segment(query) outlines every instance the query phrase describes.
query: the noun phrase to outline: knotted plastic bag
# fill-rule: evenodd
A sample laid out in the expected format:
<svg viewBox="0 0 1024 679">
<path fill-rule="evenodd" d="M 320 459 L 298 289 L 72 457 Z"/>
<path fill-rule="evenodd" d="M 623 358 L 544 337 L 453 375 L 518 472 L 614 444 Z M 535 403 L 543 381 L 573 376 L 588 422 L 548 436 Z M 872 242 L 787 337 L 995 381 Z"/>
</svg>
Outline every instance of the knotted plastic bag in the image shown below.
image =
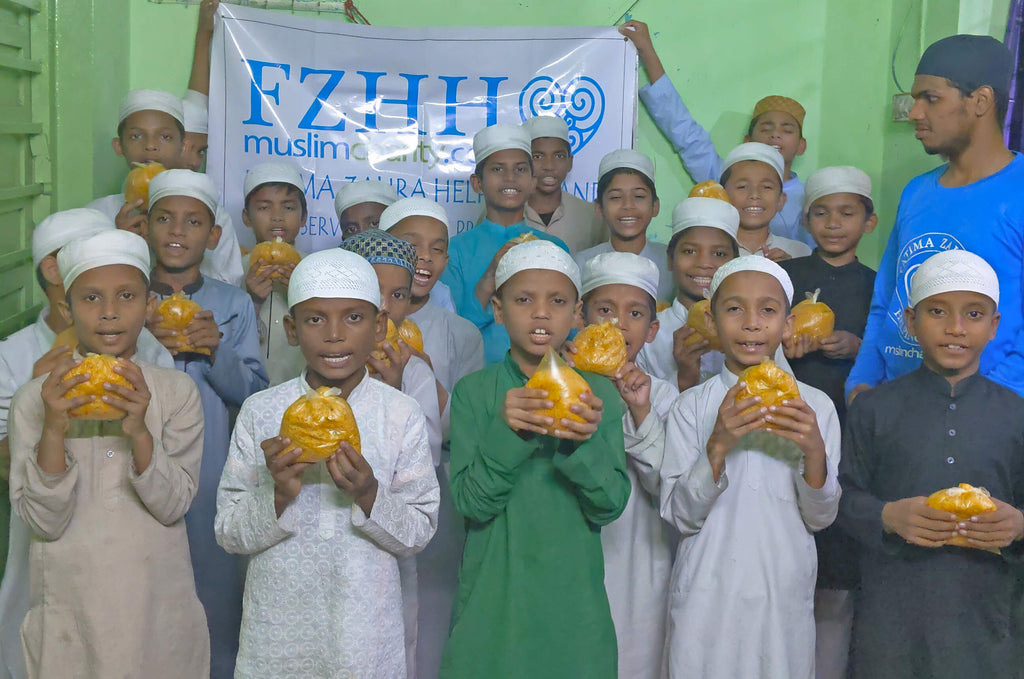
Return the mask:
<svg viewBox="0 0 1024 679">
<path fill-rule="evenodd" d="M 209 347 L 197 347 L 186 342 L 184 332 L 194 319 L 196 314 L 202 311 L 201 305 L 185 297 L 183 293 L 178 292 L 164 299 L 157 307 L 156 311 L 163 319 L 158 323 L 158 327 L 174 331 L 176 339 L 180 340 L 179 351 L 212 355 Z"/>
<path fill-rule="evenodd" d="M 292 448 L 299 447 L 302 451 L 297 460 L 301 462 L 316 462 L 326 459 L 336 452 L 341 442 L 348 441 L 357 452 L 361 452 L 360 437 L 354 415 L 347 401 L 340 396 L 340 389 L 324 386 L 301 396 L 286 409 L 281 421 L 280 436 L 291 440 Z"/>
<path fill-rule="evenodd" d="M 561 427 L 559 422 L 562 418 L 584 423 L 584 419 L 569 409 L 574 404 L 582 404 L 580 397 L 585 393 L 592 393 L 590 386 L 576 371 L 569 367 L 550 346 L 533 375 L 526 384 L 526 388 L 546 390 L 549 401 L 555 405 L 550 409 L 543 409 L 536 411 L 539 415 L 553 418 L 554 421 L 546 433 L 552 434 Z"/>
<path fill-rule="evenodd" d="M 955 514 L 960 520 L 966 520 L 976 515 L 996 511 L 997 507 L 992 500 L 989 492 L 984 487 L 974 487 L 966 483 L 961 483 L 957 486 L 937 491 L 929 496 L 926 503 L 930 507 Z M 996 553 L 1001 553 L 998 548 L 982 548 L 971 544 L 966 537 L 958 535 L 947 540 L 945 544 L 957 546 L 982 549 Z"/>
<path fill-rule="evenodd" d="M 114 384 L 134 390 L 134 386 L 123 376 L 113 371 L 114 366 L 117 365 L 117 358 L 111 355 L 90 353 L 76 366 L 71 369 L 62 379 L 66 381 L 72 378 L 86 373 L 90 375 L 89 380 L 66 391 L 65 398 L 70 399 L 86 395 L 95 396 L 94 400 L 69 411 L 70 417 L 88 420 L 118 420 L 125 417 L 126 411 L 102 401 L 102 396 L 107 395 L 120 396 L 103 388 L 104 383 Z"/>
<path fill-rule="evenodd" d="M 422 334 L 418 326 L 411 320 L 406 317 L 398 327 L 397 332 L 399 338 L 412 348 L 419 352 L 423 352 L 423 339 Z M 397 341 L 395 345 L 397 349 Z"/>
<path fill-rule="evenodd" d="M 820 294 L 820 288 L 811 293 L 805 293 L 806 299 L 795 305 L 792 309 L 794 317 L 794 338 L 804 336 L 812 340 L 820 341 L 831 335 L 834 331 L 835 317 L 834 312 L 823 302 L 817 301 Z"/>
<path fill-rule="evenodd" d="M 760 364 L 746 368 L 739 376 L 738 381 L 745 383 L 745 387 L 736 395 L 736 402 L 755 396 L 760 396 L 762 401 L 743 412 L 749 412 L 753 409 L 781 405 L 783 401 L 796 399 L 800 397 L 796 381 L 792 376 L 777 365 L 772 359 L 764 358 Z"/>
<path fill-rule="evenodd" d="M 261 269 L 266 266 L 281 265 L 297 265 L 301 260 L 301 255 L 292 245 L 287 243 L 280 237 L 276 237 L 273 241 L 265 241 L 257 244 L 249 254 L 250 262 L 262 261 Z M 283 275 L 279 272 L 275 272 L 270 278 L 282 279 Z"/>
<path fill-rule="evenodd" d="M 577 351 L 573 358 L 577 369 L 597 373 L 611 378 L 624 366 L 627 360 L 626 341 L 620 329 L 616 327 L 614 320 L 588 326 L 575 336 L 574 341 Z"/>
<path fill-rule="evenodd" d="M 508 242 L 516 244 L 516 245 L 535 240 L 539 240 L 538 236 L 531 232 L 527 232 L 520 235 L 509 240 Z"/>
<path fill-rule="evenodd" d="M 126 204 L 131 204 L 140 199 L 143 200 L 141 210 L 147 210 L 149 195 L 149 184 L 152 178 L 166 169 L 163 165 L 157 162 L 143 163 L 132 163 L 133 167 L 127 175 L 124 192 Z"/>
<path fill-rule="evenodd" d="M 684 345 L 691 345 L 703 340 L 707 342 L 710 350 L 721 351 L 722 345 L 719 338 L 710 327 L 706 312 L 710 309 L 710 300 L 704 299 L 694 302 L 689 311 L 687 317 L 686 326 L 693 328 L 696 332 L 687 337 L 684 341 Z"/>
<path fill-rule="evenodd" d="M 712 180 L 697 183 L 690 191 L 688 197 L 702 197 L 719 199 L 731 204 L 729 197 L 723 186 L 719 182 Z"/>
<path fill-rule="evenodd" d="M 386 335 L 383 341 L 377 344 L 376 348 L 371 352 L 370 356 L 383 362 L 385 366 L 390 366 L 391 362 L 384 351 L 383 348 L 385 344 L 390 344 L 395 351 L 399 351 L 398 341 L 400 337 L 397 327 L 392 320 L 388 317 Z"/>
</svg>

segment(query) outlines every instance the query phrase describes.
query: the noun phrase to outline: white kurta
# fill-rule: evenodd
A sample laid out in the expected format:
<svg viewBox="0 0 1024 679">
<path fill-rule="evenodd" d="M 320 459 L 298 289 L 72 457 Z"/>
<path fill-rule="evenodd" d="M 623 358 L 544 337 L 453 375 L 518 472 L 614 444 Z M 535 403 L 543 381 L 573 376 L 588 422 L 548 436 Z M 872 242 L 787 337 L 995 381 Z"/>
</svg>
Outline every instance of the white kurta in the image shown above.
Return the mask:
<svg viewBox="0 0 1024 679">
<path fill-rule="evenodd" d="M 346 677 L 393 679 L 406 675 L 406 667 L 398 557 L 409 556 L 422 549 L 435 531 L 439 488 L 431 461 L 424 417 L 415 401 L 379 381 L 364 377 L 348 398 L 360 431 L 362 453 L 381 485 L 369 517 L 334 485 L 324 463 L 307 469 L 299 497 L 277 518 L 274 505 L 274 485 L 259 443 L 278 434 L 283 411 L 309 388 L 302 376 L 248 398 L 239 413 L 218 495 L 217 540 L 230 552 L 250 555 L 244 599 L 244 611 L 236 676 L 304 679 Z"/>
<path fill-rule="evenodd" d="M 22 519 L 11 512 L 7 559 L 3 579 L 0 583 L 0 679 L 22 679 L 26 674 L 20 638 L 20 626 L 29 608 L 29 546 L 31 533 Z M 7 436 L 7 422 L 11 399 L 18 388 L 32 379 L 33 366 L 53 345 L 56 335 L 46 323 L 50 310 L 46 307 L 32 325 L 22 329 L 0 342 L 0 438 Z M 143 329 L 137 344 L 139 359 L 145 362 L 167 368 L 174 368 L 173 357 L 148 330 Z"/>
<path fill-rule="evenodd" d="M 605 583 L 618 643 L 618 677 L 634 679 L 661 679 L 665 643 L 668 591 L 673 556 L 670 528 L 660 516 L 659 507 L 660 475 L 665 448 L 665 420 L 678 392 L 674 385 L 657 378 L 652 378 L 651 395 L 651 412 L 638 429 L 624 403 L 623 430 L 627 460 L 627 473 L 631 481 L 631 494 L 622 516 L 600 530 L 605 562 Z"/>
<path fill-rule="evenodd" d="M 822 391 L 798 382 L 801 397 L 814 409 L 826 448 L 828 476 L 822 489 L 809 488 L 795 466 L 761 452 L 757 438 L 768 437 L 772 445 L 784 440 L 761 431 L 747 436 L 727 456 L 717 484 L 714 480 L 705 449 L 725 393 L 738 381 L 736 375 L 724 369 L 719 375 L 683 393 L 671 408 L 666 428 L 666 453 L 662 467 L 661 514 L 683 534 L 672 572 L 668 640 L 669 673 L 674 678 L 758 677 L 762 679 L 813 679 L 815 636 L 813 601 L 817 564 L 813 532 L 829 526 L 836 516 L 840 492 L 836 474 L 840 456 L 840 430 L 834 406 Z"/>
<path fill-rule="evenodd" d="M 777 248 L 782 250 L 787 253 L 790 257 L 794 258 L 807 256 L 811 254 L 811 248 L 806 244 L 800 241 L 769 233 L 768 237 L 765 243 L 765 247 L 769 250 Z M 741 244 L 739 244 L 739 256 L 759 255 L 764 256 L 764 253 L 762 249 L 751 251 Z"/>
<path fill-rule="evenodd" d="M 230 215 L 223 205 L 218 204 L 214 222 L 221 226 L 221 237 L 215 249 L 206 251 L 200 267 L 202 275 L 237 286 L 243 286 L 245 273 L 243 269 L 239 241 Z M 86 207 L 99 210 L 114 219 L 125 203 L 123 192 L 99 198 L 89 203 Z"/>
</svg>

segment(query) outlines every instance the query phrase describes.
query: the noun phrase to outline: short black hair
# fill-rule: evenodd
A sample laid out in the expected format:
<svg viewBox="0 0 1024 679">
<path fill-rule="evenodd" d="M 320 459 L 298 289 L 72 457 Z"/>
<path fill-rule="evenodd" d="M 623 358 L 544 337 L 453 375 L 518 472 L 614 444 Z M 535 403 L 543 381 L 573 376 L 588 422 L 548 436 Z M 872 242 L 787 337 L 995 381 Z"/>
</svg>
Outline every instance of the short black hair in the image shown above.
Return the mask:
<svg viewBox="0 0 1024 679">
<path fill-rule="evenodd" d="M 651 315 L 651 323 L 657 318 L 657 301 L 655 298 L 645 291 L 645 295 L 648 301 L 648 304 Z M 586 316 L 587 308 L 593 295 L 597 288 L 594 289 L 583 295 L 582 299 L 584 316 L 585 314 Z"/>
<path fill-rule="evenodd" d="M 628 174 L 640 177 L 643 183 L 651 193 L 652 198 L 652 202 L 659 201 L 655 185 L 652 179 L 645 174 L 632 168 L 620 167 L 609 171 L 600 177 L 598 182 L 596 202 L 600 203 L 611 182 L 616 176 Z"/>
<path fill-rule="evenodd" d="M 981 84 L 964 83 L 946 78 L 945 80 L 949 86 L 958 90 L 962 98 L 970 97 L 977 89 L 983 86 L 989 86 L 993 91 L 995 99 L 997 122 L 1002 130 L 1008 109 L 1009 95 L 1009 91 L 1004 91 L 990 84 L 985 83 Z"/>
<path fill-rule="evenodd" d="M 670 263 L 673 258 L 675 250 L 678 244 L 686 230 L 685 229 L 672 235 L 667 246 L 667 258 Z M 734 259 L 739 256 L 739 248 L 738 244 L 734 238 L 730 238 L 731 245 Z"/>
<path fill-rule="evenodd" d="M 298 194 L 302 212 L 303 221 L 308 215 L 307 201 L 304 192 L 294 185 L 288 182 L 280 182 L 272 181 L 260 184 L 255 187 L 245 196 L 244 209 L 248 212 L 252 194 L 265 187 L 284 188 L 287 190 L 286 196 L 290 196 L 294 193 Z"/>
<path fill-rule="evenodd" d="M 179 138 L 182 143 L 184 142 L 185 132 L 183 123 L 172 116 L 175 126 L 179 133 Z M 123 145 L 123 134 L 127 119 L 126 118 L 120 122 L 117 127 L 117 136 Z"/>
</svg>

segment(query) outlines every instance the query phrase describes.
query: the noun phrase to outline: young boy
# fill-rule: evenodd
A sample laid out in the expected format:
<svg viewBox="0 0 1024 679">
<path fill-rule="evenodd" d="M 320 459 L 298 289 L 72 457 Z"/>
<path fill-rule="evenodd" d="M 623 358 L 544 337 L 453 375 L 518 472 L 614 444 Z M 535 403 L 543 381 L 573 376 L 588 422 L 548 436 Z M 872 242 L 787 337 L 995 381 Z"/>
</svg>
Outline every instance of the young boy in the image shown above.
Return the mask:
<svg viewBox="0 0 1024 679">
<path fill-rule="evenodd" d="M 30 530 L 16 513 L 10 514 L 8 479 L 10 470 L 8 416 L 11 400 L 17 389 L 34 378 L 49 373 L 57 362 L 73 351 L 67 344 L 55 345 L 57 336 L 71 326 L 59 309 L 65 302 L 65 291 L 56 260 L 57 251 L 73 240 L 116 228 L 112 219 L 95 210 L 80 208 L 52 214 L 40 222 L 32 231 L 33 262 L 37 280 L 48 302 L 33 324 L 0 341 L 0 494 L 0 503 L 5 511 L 0 513 L 0 532 L 5 534 L 0 544 L 0 556 L 7 556 L 0 591 L 0 677 L 25 677 L 26 673 L 19 628 L 29 608 L 29 556 Z M 142 330 L 137 343 L 138 354 L 142 360 L 162 367 L 174 368 L 171 354 L 146 330 Z M 9 541 L 6 532 L 9 524 Z"/>
<path fill-rule="evenodd" d="M 510 345 L 506 328 L 495 322 L 490 300 L 495 289 L 494 272 L 502 256 L 515 244 L 512 240 L 527 233 L 555 243 L 568 252 L 568 247 L 558 238 L 528 226 L 524 221 L 524 207 L 535 186 L 532 162 L 531 140 L 523 128 L 517 125 L 497 124 L 481 129 L 474 136 L 473 145 L 476 167 L 470 179 L 472 188 L 483 195 L 486 218 L 471 230 L 457 235 L 450 242 L 449 261 L 441 280 L 450 288 L 457 313 L 470 321 L 481 331 L 484 341 L 486 363 L 491 364 L 502 360 Z"/>
<path fill-rule="evenodd" d="M 710 288 L 712 326 L 722 342 L 725 365 L 720 375 L 682 394 L 670 411 L 666 435 L 666 453 L 662 468 L 661 513 L 682 535 L 672 576 L 668 644 L 670 677 L 776 677 L 780 679 L 812 679 L 814 675 L 814 622 L 812 601 L 816 564 L 812 532 L 828 526 L 835 519 L 840 493 L 837 477 L 840 431 L 834 408 L 825 393 L 798 382 L 800 398 L 769 407 L 758 407 L 760 396 L 735 401 L 745 385 L 737 377 L 745 369 L 773 356 L 794 322 L 789 310 L 793 289 L 786 273 L 767 257 L 747 256 L 732 260 L 715 271 Z"/>
<path fill-rule="evenodd" d="M 667 250 L 668 269 L 674 278 L 677 294 L 671 306 L 658 313 L 659 331 L 652 341 L 643 346 L 638 355 L 637 364 L 651 375 L 670 382 L 679 390 L 684 390 L 720 372 L 722 363 L 721 352 L 709 350 L 708 342 L 704 340 L 690 344 L 684 342 L 696 331 L 686 325 L 689 311 L 694 303 L 703 299 L 715 272 L 723 264 L 738 256 L 737 232 L 740 218 L 736 208 L 725 201 L 711 198 L 696 197 L 685 199 L 674 208 L 672 218 L 672 235 Z"/>
<path fill-rule="evenodd" d="M 769 227 L 771 219 L 787 203 L 787 197 L 783 190 L 783 160 L 779 151 L 768 145 L 756 142 L 749 142 L 740 145 L 731 151 L 724 162 L 720 181 L 740 215 L 740 225 L 737 238 L 741 255 L 759 254 L 776 261 L 809 255 L 812 250 L 802 242 L 774 234 Z"/>
<path fill-rule="evenodd" d="M 795 378 L 826 392 L 836 408 L 841 427 L 845 423 L 846 407 L 844 385 L 856 357 L 869 312 L 875 272 L 857 260 L 856 249 L 862 236 L 872 231 L 877 223 L 871 198 L 871 180 L 865 173 L 855 167 L 831 167 L 820 170 L 809 177 L 806 186 L 806 225 L 818 245 L 811 256 L 783 261 L 780 266 L 790 275 L 798 302 L 805 294 L 820 290 L 819 301 L 826 303 L 835 314 L 835 331 L 821 342 L 789 338 L 783 343 Z M 816 672 L 818 679 L 845 679 L 853 612 L 851 593 L 857 586 L 857 557 L 852 539 L 837 524 L 815 534 L 818 556 L 818 578 L 815 603 L 817 657 Z"/>
<path fill-rule="evenodd" d="M 574 254 L 574 258 L 581 270 L 589 259 L 606 252 L 627 252 L 640 255 L 652 261 L 659 270 L 658 300 L 671 300 L 673 291 L 671 271 L 663 265 L 666 261 L 666 246 L 647 239 L 646 232 L 651 221 L 659 214 L 660 204 L 654 182 L 655 170 L 653 161 L 649 157 L 629 149 L 621 149 L 608 153 L 600 162 L 597 195 L 594 207 L 610 234 L 608 241 Z"/>
<path fill-rule="evenodd" d="M 595 212 L 592 204 L 563 189 L 564 182 L 573 165 L 568 125 L 562 118 L 555 116 L 537 116 L 526 120 L 523 124 L 530 136 L 536 186 L 524 209 L 524 220 L 527 226 L 560 238 L 569 248 L 571 254 L 601 243 L 607 236 L 607 230 L 603 221 Z"/>
<path fill-rule="evenodd" d="M 376 179 L 375 180 L 356 181 L 342 185 L 335 194 L 335 209 L 342 231 L 343 240 L 366 230 L 378 228 L 380 216 L 385 209 L 400 198 L 392 186 Z"/>
<path fill-rule="evenodd" d="M 523 387 L 549 348 L 560 347 L 580 316 L 580 272 L 567 252 L 549 241 L 530 241 L 513 247 L 501 259 L 495 272 L 494 318 L 507 329 L 512 344 L 503 361 L 461 379 L 453 394 L 451 484 L 455 506 L 467 521 L 467 535 L 452 626 L 439 676 L 449 679 L 501 676 L 513 679 L 540 677 L 584 677 L 598 679 L 616 676 L 616 640 L 605 588 L 599 529 L 620 516 L 630 496 L 617 391 L 605 377 L 583 374 L 593 391 L 571 407 L 580 420 L 554 420 L 533 412 L 553 405 L 545 391 Z M 545 434 L 553 425 L 556 435 Z"/>
<path fill-rule="evenodd" d="M 913 372 L 859 395 L 851 406 L 843 441 L 841 525 L 856 538 L 862 549 L 860 595 L 856 606 L 852 658 L 855 677 L 906 676 L 966 676 L 1013 677 L 1019 667 L 1019 634 L 1016 623 L 1021 602 L 1021 574 L 1024 492 L 1024 401 L 1013 392 L 978 373 L 982 350 L 994 338 L 999 321 L 999 280 L 985 260 L 965 250 L 949 250 L 929 257 L 912 277 L 906 322 L 924 354 L 923 365 Z M 965 520 L 926 505 L 927 495 L 963 482 L 988 489 L 997 509 Z M 945 546 L 952 537 L 966 538 L 972 548 Z"/>
<path fill-rule="evenodd" d="M 243 188 L 245 195 L 242 217 L 243 223 L 251 229 L 257 242 L 272 241 L 278 238 L 292 246 L 307 216 L 307 206 L 301 174 L 293 164 L 281 161 L 272 161 L 257 165 L 246 174 Z M 254 261 L 247 254 L 242 261 L 246 271 L 245 290 L 249 293 L 259 319 L 259 340 L 260 350 L 271 386 L 283 383 L 299 375 L 305 364 L 301 349 L 289 343 L 283 320 L 288 313 L 287 292 L 293 265 L 264 265 L 262 260 Z"/>
<path fill-rule="evenodd" d="M 202 454 L 203 413 L 197 387 L 185 374 L 139 361 L 136 341 L 156 301 L 148 297 L 149 251 L 146 242 L 136 234 L 114 229 L 75 240 L 58 251 L 57 262 L 68 297 L 62 309 L 71 317 L 79 345 L 76 352 L 57 359 L 48 375 L 33 379 L 16 392 L 10 411 L 11 493 L 13 507 L 33 532 L 30 548 L 31 607 L 20 630 L 29 677 L 100 676 L 203 677 L 209 674 L 209 640 L 204 612 L 196 596 L 183 517 L 196 492 Z M 98 422 L 73 418 L 68 412 L 94 400 L 95 396 L 66 397 L 67 390 L 89 379 L 86 375 L 65 378 L 87 352 L 110 354 L 119 359 L 114 370 L 132 386 L 109 385 L 102 402 L 126 412 L 122 420 Z"/>
<path fill-rule="evenodd" d="M 717 180 L 722 170 L 722 161 L 706 129 L 694 120 L 668 76 L 654 48 L 648 26 L 643 22 L 631 20 L 620 26 L 619 31 L 635 45 L 649 82 L 640 89 L 639 96 L 658 127 L 669 140 L 681 158 L 687 171 L 695 181 Z M 768 96 L 755 103 L 745 141 L 761 142 L 774 147 L 784 156 L 785 169 L 783 190 L 790 199 L 772 218 L 771 227 L 773 234 L 803 242 L 809 246 L 814 244 L 802 223 L 803 185 L 791 166 L 796 156 L 804 155 L 806 144 L 802 131 L 806 111 L 796 100 L 782 96 Z"/>
<path fill-rule="evenodd" d="M 448 217 L 443 207 L 429 199 L 415 197 L 397 200 L 380 215 L 380 227 L 391 235 L 413 244 L 416 252 L 416 263 L 407 318 L 416 323 L 422 334 L 425 354 L 440 386 L 442 430 L 447 434 L 450 416 L 450 394 L 458 380 L 484 366 L 483 341 L 479 331 L 472 323 L 436 303 L 432 292 L 446 266 L 448 257 Z M 429 544 L 416 558 L 418 613 L 416 648 L 416 676 L 420 679 L 436 679 L 449 628 L 465 534 L 462 519 L 455 512 L 448 483 L 448 447 L 444 444 L 438 469 L 441 492 L 437 532 Z"/>
<path fill-rule="evenodd" d="M 117 134 L 112 143 L 115 153 L 125 159 L 129 172 L 137 164 L 157 162 L 169 169 L 183 167 L 182 160 L 185 118 L 181 100 L 167 92 L 159 90 L 131 90 L 120 103 Z M 240 252 L 236 235 L 229 215 L 223 207 L 218 206 L 216 222 L 222 226 L 222 235 L 217 248 L 208 252 L 204 259 L 203 275 L 235 285 L 243 280 Z M 145 207 L 140 200 L 130 205 L 125 202 L 124 193 L 117 193 L 94 200 L 86 206 L 103 212 L 115 220 L 118 227 L 141 235 L 146 223 Z"/>
<path fill-rule="evenodd" d="M 631 489 L 630 498 L 621 516 L 600 531 L 605 563 L 605 583 L 618 643 L 618 676 L 639 679 L 661 679 L 662 673 L 669 580 L 672 566 L 672 547 L 667 526 L 659 514 L 660 471 L 664 454 L 666 417 L 679 391 L 670 383 L 648 375 L 634 364 L 638 353 L 660 331 L 655 313 L 659 268 L 648 259 L 631 253 L 609 252 L 594 257 L 584 266 L 582 283 L 584 323 L 593 324 L 614 320 L 626 339 L 628 362 L 612 382 L 618 389 L 623 412 L 622 425 Z"/>
<path fill-rule="evenodd" d="M 235 676 L 305 679 L 309 677 L 362 676 L 390 679 L 407 676 L 398 559 L 420 551 L 434 533 L 439 492 L 431 460 L 424 416 L 416 401 L 367 374 L 366 361 L 387 330 L 379 286 L 372 266 L 356 254 L 335 248 L 311 254 L 295 267 L 289 287 L 290 314 L 285 318 L 289 335 L 301 348 L 308 364 L 300 376 L 248 398 L 239 413 L 218 495 L 217 537 L 229 552 L 249 555 L 242 632 Z M 336 388 L 352 408 L 359 431 L 361 451 L 344 441 L 325 463 L 297 463 L 300 450 L 278 434 L 283 413 L 295 400 L 319 387 Z"/>
<path fill-rule="evenodd" d="M 233 677 L 241 614 L 244 563 L 218 546 L 214 532 L 217 488 L 228 452 L 232 415 L 249 396 L 267 387 L 268 380 L 261 360 L 255 313 L 248 297 L 240 288 L 202 276 L 199 270 L 205 251 L 214 247 L 221 229 L 213 222 L 217 204 L 216 188 L 207 176 L 187 170 L 168 170 L 154 177 L 150 185 L 148 213 L 148 242 L 155 260 L 149 288 L 160 300 L 180 292 L 203 308 L 185 331 L 188 344 L 196 348 L 209 350 L 209 354 L 179 351 L 180 335 L 160 327 L 160 315 L 150 317 L 149 328 L 175 357 L 175 367 L 189 375 L 198 386 L 204 415 L 203 458 L 197 493 L 185 519 L 197 592 L 206 611 L 211 647 L 211 677 Z"/>
</svg>

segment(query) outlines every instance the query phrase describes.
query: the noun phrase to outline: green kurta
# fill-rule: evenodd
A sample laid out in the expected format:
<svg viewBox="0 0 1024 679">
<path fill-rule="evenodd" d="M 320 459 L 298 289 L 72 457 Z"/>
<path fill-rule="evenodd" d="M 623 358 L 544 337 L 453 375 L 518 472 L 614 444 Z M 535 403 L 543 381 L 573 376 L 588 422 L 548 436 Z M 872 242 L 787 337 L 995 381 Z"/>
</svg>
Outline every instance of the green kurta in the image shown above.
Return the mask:
<svg viewBox="0 0 1024 679">
<path fill-rule="evenodd" d="M 532 679 L 582 677 L 593 679 L 616 677 L 616 639 L 605 589 L 600 527 L 616 519 L 626 506 L 630 490 L 623 443 L 621 405 L 615 387 L 604 377 L 582 373 L 605 406 L 601 424 L 592 438 L 582 444 L 541 435 L 523 441 L 504 421 L 499 412 L 509 389 L 525 386 L 527 379 L 508 353 L 504 361 L 462 378 L 453 391 L 451 411 L 451 485 L 454 503 L 467 522 L 467 534 L 450 636 L 439 673 L 443 679 L 494 677 Z"/>
</svg>

